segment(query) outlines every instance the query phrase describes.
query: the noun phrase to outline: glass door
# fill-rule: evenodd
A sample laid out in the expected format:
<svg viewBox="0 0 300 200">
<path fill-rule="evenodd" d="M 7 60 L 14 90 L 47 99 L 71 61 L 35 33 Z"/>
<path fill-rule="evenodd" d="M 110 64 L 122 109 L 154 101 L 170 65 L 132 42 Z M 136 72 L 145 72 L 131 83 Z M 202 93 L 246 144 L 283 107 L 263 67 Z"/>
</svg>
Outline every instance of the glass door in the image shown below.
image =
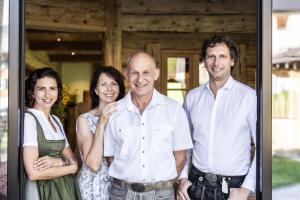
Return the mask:
<svg viewBox="0 0 300 200">
<path fill-rule="evenodd" d="M 199 86 L 199 77 L 201 77 L 199 73 L 199 56 L 197 51 L 177 50 L 166 50 L 162 52 L 162 58 L 161 79 L 161 91 L 169 97 L 181 103 L 182 104 L 186 95 L 188 91 L 195 87 Z"/>
</svg>

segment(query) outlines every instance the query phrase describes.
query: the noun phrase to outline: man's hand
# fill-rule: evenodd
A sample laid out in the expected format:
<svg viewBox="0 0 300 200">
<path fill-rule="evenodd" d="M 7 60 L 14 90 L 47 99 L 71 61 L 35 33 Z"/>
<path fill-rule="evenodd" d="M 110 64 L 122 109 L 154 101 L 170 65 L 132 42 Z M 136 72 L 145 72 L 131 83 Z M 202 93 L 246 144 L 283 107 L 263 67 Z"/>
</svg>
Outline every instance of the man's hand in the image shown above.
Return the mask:
<svg viewBox="0 0 300 200">
<path fill-rule="evenodd" d="M 177 200 L 190 200 L 189 196 L 187 192 L 188 186 L 189 188 L 192 184 L 187 178 L 183 178 L 181 179 L 180 180 L 180 181 L 176 196 L 177 196 Z"/>
<path fill-rule="evenodd" d="M 231 188 L 230 191 L 230 195 L 228 199 L 229 200 L 247 200 L 250 193 L 250 190 L 249 190 L 245 188 Z"/>
</svg>

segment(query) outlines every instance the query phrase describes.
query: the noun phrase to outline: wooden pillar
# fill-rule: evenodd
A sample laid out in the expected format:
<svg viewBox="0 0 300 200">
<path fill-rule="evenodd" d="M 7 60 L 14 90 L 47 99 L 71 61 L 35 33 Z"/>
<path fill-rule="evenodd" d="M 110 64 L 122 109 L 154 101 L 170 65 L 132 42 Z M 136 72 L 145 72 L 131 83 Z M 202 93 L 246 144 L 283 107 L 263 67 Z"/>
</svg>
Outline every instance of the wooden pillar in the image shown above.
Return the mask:
<svg viewBox="0 0 300 200">
<path fill-rule="evenodd" d="M 198 54 L 194 54 L 190 56 L 191 62 L 190 69 L 190 73 L 191 81 L 189 89 L 191 89 L 199 86 L 199 71 L 200 55 Z"/>
<path fill-rule="evenodd" d="M 247 66 L 247 62 L 246 57 L 247 59 L 246 50 L 246 45 L 244 44 L 239 44 L 237 45 L 239 56 L 239 57 L 235 64 L 235 65 L 232 70 L 232 76 L 237 80 L 245 84 L 247 84 L 247 72 L 246 70 Z"/>
<path fill-rule="evenodd" d="M 107 30 L 105 34 L 105 65 L 110 65 L 115 67 L 119 70 L 121 71 L 122 69 L 122 17 L 121 4 L 121 0 L 112 0 L 110 1 L 105 1 L 106 3 L 106 18 Z"/>
<path fill-rule="evenodd" d="M 122 71 L 122 9 L 121 0 L 115 0 L 114 11 L 115 18 L 114 25 L 114 39 L 114 43 L 113 47 L 114 51 L 114 68 L 115 66 L 118 70 Z"/>
<path fill-rule="evenodd" d="M 241 44 L 240 43 L 239 48 L 240 58 L 239 56 L 240 64 L 241 82 L 245 84 L 247 84 L 247 70 L 246 72 L 247 64 L 247 59 L 246 50 L 246 46 L 245 44 Z"/>
<path fill-rule="evenodd" d="M 113 13 L 113 9 L 114 1 L 112 0 L 110 1 L 105 1 L 106 23 L 107 29 L 105 33 L 105 50 L 104 57 L 105 65 L 111 65 L 111 67 L 114 63 L 113 62 L 113 27 L 114 29 L 113 21 L 114 21 L 112 17 L 114 16 Z"/>
</svg>

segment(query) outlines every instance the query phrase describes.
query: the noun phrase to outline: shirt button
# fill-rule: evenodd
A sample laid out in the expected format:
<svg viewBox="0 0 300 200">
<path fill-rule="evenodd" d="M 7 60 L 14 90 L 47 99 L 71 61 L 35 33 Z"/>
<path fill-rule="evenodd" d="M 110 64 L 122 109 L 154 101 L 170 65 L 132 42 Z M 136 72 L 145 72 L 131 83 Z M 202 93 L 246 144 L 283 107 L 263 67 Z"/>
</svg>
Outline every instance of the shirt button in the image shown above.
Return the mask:
<svg viewBox="0 0 300 200">
<path fill-rule="evenodd" d="M 146 137 L 142 137 L 143 141 L 145 138 Z"/>
<path fill-rule="evenodd" d="M 143 169 L 145 166 L 146 165 L 142 165 Z"/>
<path fill-rule="evenodd" d="M 144 123 L 141 123 L 142 126 L 144 126 Z"/>
<path fill-rule="evenodd" d="M 145 151 L 142 151 L 142 153 L 145 153 Z"/>
</svg>

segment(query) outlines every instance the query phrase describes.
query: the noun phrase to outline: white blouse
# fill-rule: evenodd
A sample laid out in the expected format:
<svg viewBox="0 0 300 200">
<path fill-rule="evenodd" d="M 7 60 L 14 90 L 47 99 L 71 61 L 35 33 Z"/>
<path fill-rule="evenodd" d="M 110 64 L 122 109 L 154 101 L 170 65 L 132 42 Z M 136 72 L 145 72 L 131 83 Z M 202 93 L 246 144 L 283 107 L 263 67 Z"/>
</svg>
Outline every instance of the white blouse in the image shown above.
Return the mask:
<svg viewBox="0 0 300 200">
<path fill-rule="evenodd" d="M 47 118 L 43 112 L 32 108 L 28 109 L 28 111 L 32 112 L 37 118 L 41 125 L 44 132 L 44 135 L 47 140 L 60 140 L 65 139 L 66 143 L 65 147 L 69 147 L 69 144 L 67 140 L 66 135 L 63 129 L 63 126 L 61 122 L 57 116 L 51 115 L 50 119 L 56 130 L 56 132 L 53 128 L 49 122 Z M 27 113 L 25 113 L 24 124 L 24 140 L 23 147 L 27 146 L 31 146 L 38 147 L 36 124 L 36 122 L 33 116 Z M 53 117 L 55 117 L 56 121 L 54 121 Z M 60 125 L 58 127 L 57 121 Z"/>
</svg>

